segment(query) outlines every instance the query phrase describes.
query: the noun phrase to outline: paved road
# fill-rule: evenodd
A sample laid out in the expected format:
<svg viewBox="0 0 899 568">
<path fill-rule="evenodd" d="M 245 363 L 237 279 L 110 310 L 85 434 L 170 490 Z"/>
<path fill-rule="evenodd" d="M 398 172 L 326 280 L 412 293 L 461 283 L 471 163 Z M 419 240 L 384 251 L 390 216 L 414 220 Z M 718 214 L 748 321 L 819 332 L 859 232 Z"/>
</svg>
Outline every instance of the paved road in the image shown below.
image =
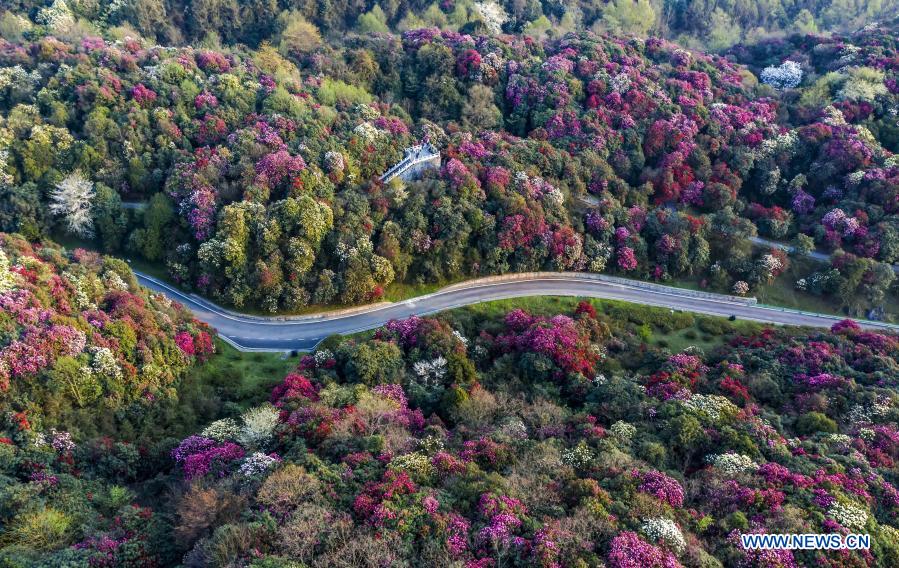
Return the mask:
<svg viewBox="0 0 899 568">
<path fill-rule="evenodd" d="M 749 240 L 753 243 L 762 246 L 766 246 L 778 248 L 788 253 L 792 253 L 794 251 L 794 247 L 788 244 L 760 237 L 750 237 Z M 806 256 L 818 261 L 828 263 L 830 262 L 830 255 L 826 253 L 815 250 L 809 252 Z"/>
<path fill-rule="evenodd" d="M 793 253 L 794 247 L 788 244 L 759 237 L 750 237 L 749 240 L 755 244 L 762 246 L 776 247 L 789 253 Z M 805 255 L 819 262 L 830 263 L 830 254 L 816 250 L 814 250 Z M 892 267 L 895 273 L 899 274 L 899 265 L 895 264 Z"/>
<path fill-rule="evenodd" d="M 622 300 L 642 304 L 719 316 L 729 316 L 768 323 L 828 327 L 841 318 L 823 314 L 805 313 L 729 300 L 724 295 L 713 299 L 693 297 L 671 289 L 663 291 L 642 287 L 599 281 L 578 273 L 562 273 L 526 279 L 487 283 L 477 282 L 455 286 L 429 295 L 405 301 L 364 308 L 349 314 L 335 315 L 322 314 L 288 318 L 248 316 L 231 312 L 195 295 L 181 292 L 151 277 L 135 271 L 141 284 L 185 305 L 193 311 L 197 318 L 216 328 L 220 335 L 239 349 L 250 351 L 279 351 L 312 349 L 320 340 L 334 334 L 344 334 L 379 327 L 391 319 L 428 314 L 485 301 L 540 295 L 589 297 Z M 899 330 L 899 326 L 876 322 L 861 322 L 864 327 Z"/>
</svg>

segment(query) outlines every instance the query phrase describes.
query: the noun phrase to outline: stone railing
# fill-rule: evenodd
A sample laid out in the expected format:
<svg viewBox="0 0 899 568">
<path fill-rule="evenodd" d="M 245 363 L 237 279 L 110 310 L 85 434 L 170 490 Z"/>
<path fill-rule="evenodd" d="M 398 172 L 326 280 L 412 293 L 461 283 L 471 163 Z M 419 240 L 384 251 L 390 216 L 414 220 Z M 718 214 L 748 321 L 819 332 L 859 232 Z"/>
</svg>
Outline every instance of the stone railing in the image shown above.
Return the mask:
<svg viewBox="0 0 899 568">
<path fill-rule="evenodd" d="M 387 183 L 393 179 L 401 176 L 416 165 L 428 162 L 440 161 L 440 152 L 430 152 L 422 154 L 427 148 L 416 148 L 408 153 L 405 158 L 393 166 L 379 178 L 382 183 Z"/>
</svg>

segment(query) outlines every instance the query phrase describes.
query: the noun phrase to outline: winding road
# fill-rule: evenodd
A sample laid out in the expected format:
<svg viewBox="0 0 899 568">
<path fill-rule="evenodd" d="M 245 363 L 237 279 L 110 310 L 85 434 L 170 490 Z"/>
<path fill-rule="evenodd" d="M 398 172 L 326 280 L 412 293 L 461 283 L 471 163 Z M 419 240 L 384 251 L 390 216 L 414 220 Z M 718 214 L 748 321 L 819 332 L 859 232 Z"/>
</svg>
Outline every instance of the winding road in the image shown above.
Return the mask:
<svg viewBox="0 0 899 568">
<path fill-rule="evenodd" d="M 306 316 L 268 317 L 240 314 L 226 309 L 196 295 L 180 291 L 148 275 L 134 271 L 140 284 L 182 304 L 194 312 L 196 317 L 214 327 L 225 341 L 242 351 L 271 351 L 310 350 L 323 339 L 334 334 L 346 334 L 378 327 L 390 320 L 433 313 L 486 301 L 531 296 L 572 296 L 611 299 L 717 316 L 735 316 L 741 319 L 777 324 L 829 327 L 842 317 L 759 305 L 750 300 L 698 292 L 587 273 L 540 273 L 475 280 L 451 286 L 431 294 L 395 303 L 384 303 L 347 310 Z M 899 325 L 867 321 L 859 322 L 863 327 L 899 331 Z"/>
</svg>

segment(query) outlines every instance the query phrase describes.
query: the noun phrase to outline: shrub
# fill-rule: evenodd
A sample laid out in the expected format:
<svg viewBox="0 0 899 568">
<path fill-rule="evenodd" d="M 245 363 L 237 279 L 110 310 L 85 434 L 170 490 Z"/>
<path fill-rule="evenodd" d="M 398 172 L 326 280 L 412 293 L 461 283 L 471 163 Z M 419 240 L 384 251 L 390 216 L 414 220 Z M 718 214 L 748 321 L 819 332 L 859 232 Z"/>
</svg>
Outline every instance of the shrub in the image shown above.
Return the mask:
<svg viewBox="0 0 899 568">
<path fill-rule="evenodd" d="M 795 426 L 796 432 L 801 435 L 811 435 L 819 432 L 830 433 L 836 433 L 838 429 L 837 423 L 822 413 L 818 412 L 808 412 L 797 419 Z"/>
</svg>

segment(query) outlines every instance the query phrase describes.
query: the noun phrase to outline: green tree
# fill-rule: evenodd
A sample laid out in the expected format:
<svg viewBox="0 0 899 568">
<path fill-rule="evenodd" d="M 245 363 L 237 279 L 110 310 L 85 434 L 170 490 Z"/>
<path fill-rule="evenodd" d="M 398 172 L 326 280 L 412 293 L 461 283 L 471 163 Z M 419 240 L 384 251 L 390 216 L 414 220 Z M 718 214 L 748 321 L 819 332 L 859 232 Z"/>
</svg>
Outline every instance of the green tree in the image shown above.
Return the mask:
<svg viewBox="0 0 899 568">
<path fill-rule="evenodd" d="M 693 455 L 701 450 L 701 446 L 705 436 L 702 426 L 698 420 L 694 417 L 689 415 L 679 415 L 669 421 L 666 431 L 667 438 L 670 446 L 673 449 L 683 458 L 683 463 L 687 465 Z"/>
<path fill-rule="evenodd" d="M 352 351 L 345 365 L 345 371 L 351 379 L 367 385 L 388 384 L 399 382 L 399 376 L 404 367 L 404 363 L 401 350 L 395 343 L 373 340 L 361 344 Z"/>
<path fill-rule="evenodd" d="M 282 17 L 282 31 L 279 46 L 280 51 L 284 56 L 301 57 L 317 49 L 322 43 L 321 35 L 317 27 L 309 22 L 298 12 L 287 12 Z"/>
<path fill-rule="evenodd" d="M 379 5 L 375 4 L 372 9 L 360 16 L 357 21 L 357 29 L 362 33 L 370 33 L 374 32 L 381 33 L 387 33 L 389 30 L 385 13 Z"/>
<path fill-rule="evenodd" d="M 709 21 L 709 29 L 706 42 L 708 49 L 715 51 L 725 50 L 740 41 L 741 35 L 741 29 L 739 24 L 735 22 L 733 17 L 719 7 L 715 9 L 710 16 Z"/>
<path fill-rule="evenodd" d="M 836 422 L 831 419 L 824 414 L 819 412 L 809 412 L 799 417 L 796 422 L 795 427 L 798 434 L 803 435 L 812 435 L 819 432 L 830 433 L 836 433 L 838 429 Z"/>
<path fill-rule="evenodd" d="M 0 187 L 0 231 L 12 233 L 16 232 L 21 234 L 30 240 L 38 240 L 47 230 L 46 207 L 40 202 L 40 193 L 35 183 L 28 182 L 24 184 Z"/>
<path fill-rule="evenodd" d="M 134 231 L 131 236 L 132 247 L 148 260 L 155 261 L 162 259 L 168 249 L 169 226 L 175 217 L 174 205 L 168 197 L 161 193 L 156 193 L 150 200 L 143 212 L 142 221 L 143 227 Z"/>
<path fill-rule="evenodd" d="M 601 27 L 615 33 L 620 33 L 644 35 L 653 27 L 656 18 L 654 10 L 649 0 L 611 0 L 603 9 L 601 18 L 598 22 Z"/>
<path fill-rule="evenodd" d="M 468 98 L 462 108 L 462 118 L 464 126 L 468 129 L 474 131 L 488 130 L 494 128 L 502 122 L 502 112 L 494 103 L 494 91 L 489 87 L 482 84 L 475 84 L 469 89 Z"/>
<path fill-rule="evenodd" d="M 803 8 L 797 15 L 793 22 L 792 26 L 795 31 L 801 34 L 815 34 L 819 31 L 813 15 L 808 9 Z"/>
<path fill-rule="evenodd" d="M 116 191 L 103 184 L 97 184 L 93 207 L 94 225 L 101 242 L 103 250 L 109 252 L 114 252 L 121 249 L 123 240 L 128 228 L 126 212 L 122 206 L 121 198 Z"/>
<path fill-rule="evenodd" d="M 82 408 L 96 401 L 102 394 L 102 388 L 90 367 L 71 357 L 60 357 L 49 372 L 49 378 L 54 387 L 69 396 L 77 406 Z"/>
<path fill-rule="evenodd" d="M 798 233 L 792 242 L 793 251 L 796 256 L 805 256 L 814 250 L 814 239 L 806 234 Z"/>
<path fill-rule="evenodd" d="M 842 100 L 847 100 L 861 102 L 873 102 L 875 98 L 881 95 L 886 95 L 888 91 L 884 83 L 885 76 L 883 71 L 869 67 L 854 67 L 849 69 L 847 79 L 838 93 L 838 98 Z"/>
</svg>

